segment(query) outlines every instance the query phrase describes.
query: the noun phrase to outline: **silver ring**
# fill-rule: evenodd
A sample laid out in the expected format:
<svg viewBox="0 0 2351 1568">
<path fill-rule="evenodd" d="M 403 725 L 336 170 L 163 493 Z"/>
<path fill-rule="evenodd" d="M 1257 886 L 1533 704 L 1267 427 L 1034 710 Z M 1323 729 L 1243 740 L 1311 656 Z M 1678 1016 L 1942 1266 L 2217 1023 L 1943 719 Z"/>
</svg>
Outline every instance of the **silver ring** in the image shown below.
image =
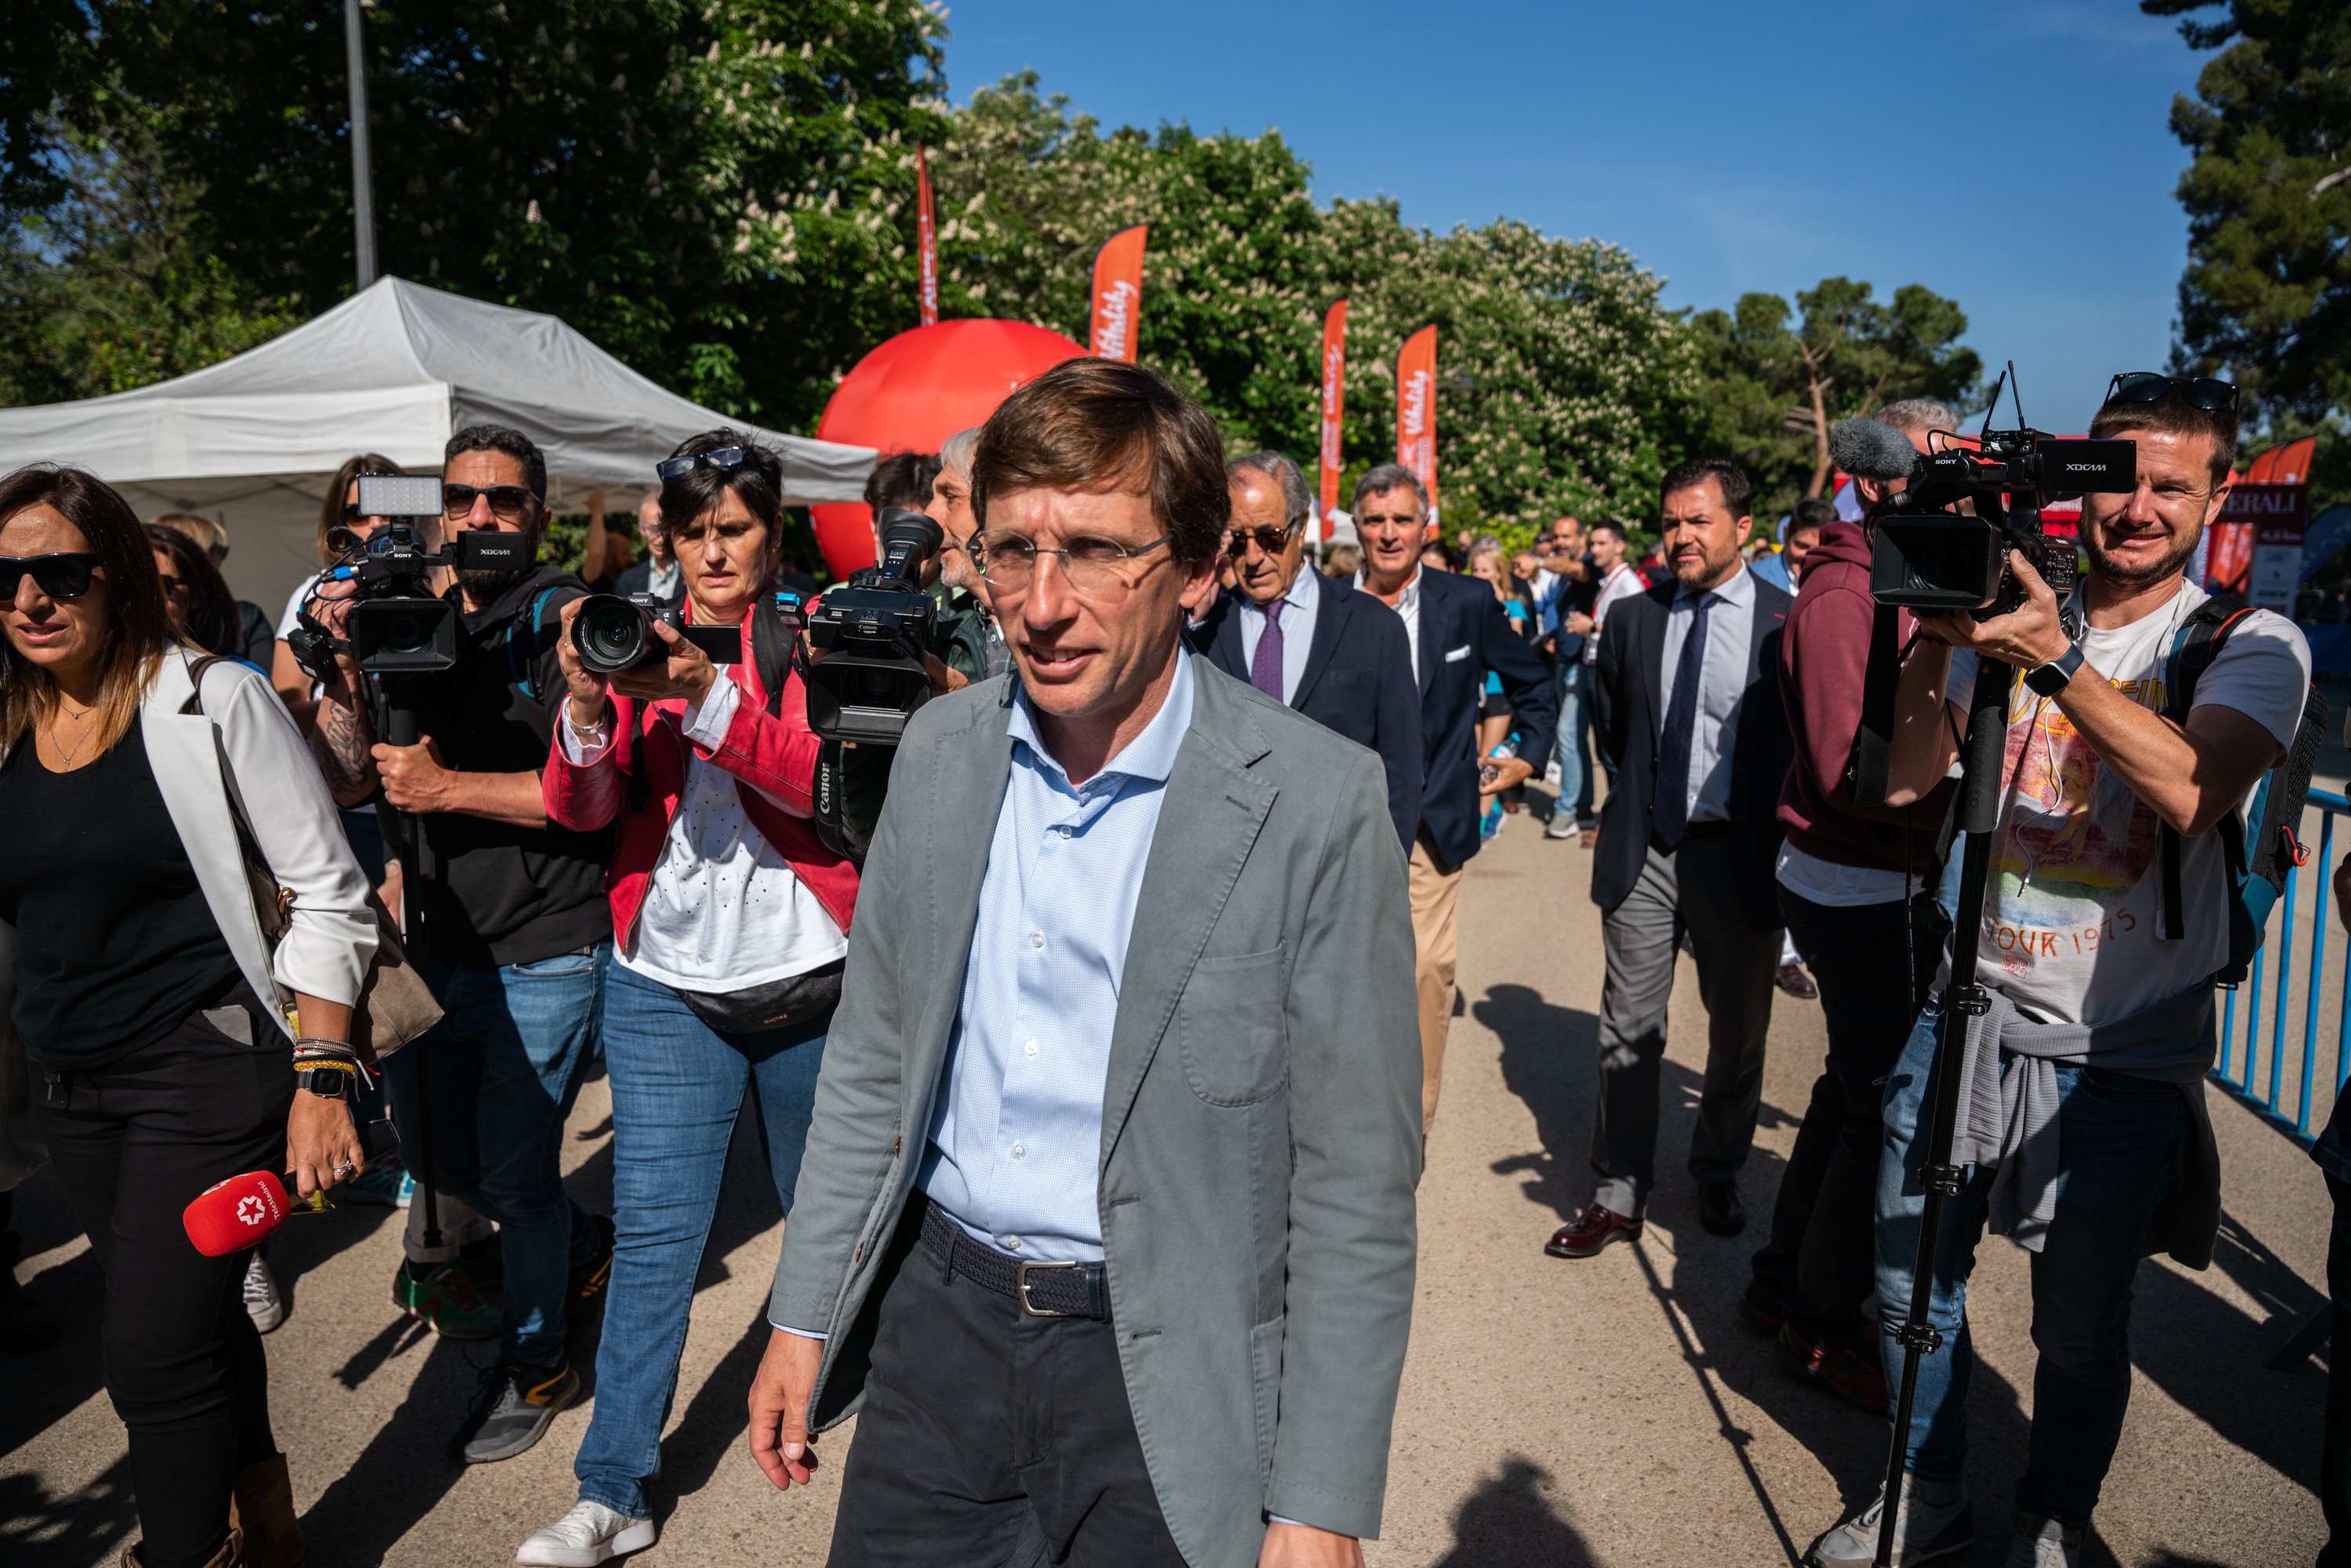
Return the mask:
<svg viewBox="0 0 2351 1568">
<path fill-rule="evenodd" d="M 331 1167 L 331 1173 L 339 1176 L 349 1176 L 355 1171 L 356 1167 L 350 1165 L 339 1165 Z"/>
</svg>

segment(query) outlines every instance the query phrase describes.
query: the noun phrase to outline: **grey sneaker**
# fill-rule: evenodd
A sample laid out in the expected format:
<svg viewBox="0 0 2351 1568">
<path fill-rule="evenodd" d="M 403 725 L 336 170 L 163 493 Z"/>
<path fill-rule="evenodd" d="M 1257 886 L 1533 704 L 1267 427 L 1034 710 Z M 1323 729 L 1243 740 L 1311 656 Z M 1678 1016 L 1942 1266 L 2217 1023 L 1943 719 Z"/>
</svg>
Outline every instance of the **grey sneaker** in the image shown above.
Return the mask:
<svg viewBox="0 0 2351 1568">
<path fill-rule="evenodd" d="M 484 1373 L 475 1404 L 480 1417 L 462 1448 L 462 1461 L 471 1464 L 500 1461 L 524 1453 L 542 1437 L 555 1416 L 578 1397 L 582 1385 L 567 1362 L 550 1370 L 523 1366 L 501 1358 Z"/>
<path fill-rule="evenodd" d="M 2022 1512 L 2018 1516 L 2004 1568 L 2080 1568 L 2086 1530 L 2085 1526 L 2066 1526 L 2054 1520 Z"/>
<path fill-rule="evenodd" d="M 1563 840 L 1577 837 L 1580 831 L 1571 810 L 1560 809 L 1554 810 L 1545 829 L 1544 837 L 1548 840 Z"/>
<path fill-rule="evenodd" d="M 1905 1476 L 1896 1521 L 1896 1538 L 1893 1562 L 1899 1568 L 1910 1568 L 1960 1553 L 1973 1544 L 1972 1510 L 1963 1491 L 1955 1488 L 1949 1502 L 1931 1502 L 1916 1494 L 1914 1479 Z M 1817 1542 L 1804 1561 L 1815 1568 L 1866 1568 L 1875 1562 L 1885 1497 L 1882 1490 L 1877 1498 L 1859 1514 L 1833 1529 Z"/>
<path fill-rule="evenodd" d="M 279 1287 L 262 1252 L 257 1249 L 249 1260 L 242 1285 L 243 1303 L 258 1331 L 266 1334 L 281 1324 L 285 1317 L 284 1301 Z"/>
<path fill-rule="evenodd" d="M 515 1562 L 538 1568 L 592 1568 L 613 1558 L 651 1547 L 656 1541 L 656 1527 L 652 1520 L 631 1518 L 596 1501 L 581 1500 L 559 1521 L 533 1533 L 519 1548 Z"/>
</svg>

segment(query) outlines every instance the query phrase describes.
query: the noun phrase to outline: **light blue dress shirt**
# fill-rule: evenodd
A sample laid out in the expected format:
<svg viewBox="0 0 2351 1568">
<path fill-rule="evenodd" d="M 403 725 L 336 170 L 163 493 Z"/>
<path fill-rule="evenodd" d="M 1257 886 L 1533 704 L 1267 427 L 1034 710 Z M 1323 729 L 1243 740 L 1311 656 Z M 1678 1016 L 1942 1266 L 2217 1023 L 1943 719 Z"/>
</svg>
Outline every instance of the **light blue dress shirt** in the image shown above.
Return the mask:
<svg viewBox="0 0 2351 1568">
<path fill-rule="evenodd" d="M 1009 722 L 1011 771 L 995 824 L 948 1060 L 918 1185 L 974 1237 L 1026 1260 L 1099 1262 L 1102 1255 L 1098 1203 L 1101 1128 L 1110 1051 L 1129 938 L 1167 780 L 1191 721 L 1195 689 L 1189 654 L 1179 650 L 1172 684 L 1159 713 L 1095 776 L 1075 786 L 1041 741 L 1025 691 L 1016 696 Z"/>
<path fill-rule="evenodd" d="M 1285 594 L 1281 614 L 1282 648 L 1281 698 L 1286 705 L 1293 705 L 1309 659 L 1320 596 L 1318 575 L 1311 562 L 1303 562 Z M 1244 669 L 1253 668 L 1256 652 L 1269 621 L 1265 611 L 1242 595 L 1238 596 Z"/>
<path fill-rule="evenodd" d="M 1719 601 L 1709 611 L 1707 639 L 1700 671 L 1701 689 L 1695 712 L 1687 797 L 1689 822 L 1727 821 L 1739 706 L 1745 692 L 1756 597 L 1755 576 L 1743 566 L 1713 591 Z M 1670 708 L 1681 650 L 1695 618 L 1697 596 L 1683 589 L 1670 605 L 1663 645 L 1659 699 L 1661 714 Z"/>
</svg>

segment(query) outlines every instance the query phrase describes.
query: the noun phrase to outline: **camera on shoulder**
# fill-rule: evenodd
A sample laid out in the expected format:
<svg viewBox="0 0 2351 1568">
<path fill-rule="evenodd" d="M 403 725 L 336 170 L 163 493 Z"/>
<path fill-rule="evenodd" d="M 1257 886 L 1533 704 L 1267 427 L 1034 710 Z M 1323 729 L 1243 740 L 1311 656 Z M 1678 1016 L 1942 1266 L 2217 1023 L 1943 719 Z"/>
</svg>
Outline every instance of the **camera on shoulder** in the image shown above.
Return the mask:
<svg viewBox="0 0 2351 1568">
<path fill-rule="evenodd" d="M 806 675 L 809 725 L 820 738 L 864 745 L 895 746 L 911 716 L 931 695 L 931 682 L 922 656 L 932 642 L 936 603 L 921 584 L 921 564 L 944 540 L 941 526 L 922 513 L 883 507 L 877 518 L 883 556 L 879 565 L 853 573 L 845 585 L 826 591 L 806 619 L 809 643 L 826 656 L 811 662 Z"/>
</svg>

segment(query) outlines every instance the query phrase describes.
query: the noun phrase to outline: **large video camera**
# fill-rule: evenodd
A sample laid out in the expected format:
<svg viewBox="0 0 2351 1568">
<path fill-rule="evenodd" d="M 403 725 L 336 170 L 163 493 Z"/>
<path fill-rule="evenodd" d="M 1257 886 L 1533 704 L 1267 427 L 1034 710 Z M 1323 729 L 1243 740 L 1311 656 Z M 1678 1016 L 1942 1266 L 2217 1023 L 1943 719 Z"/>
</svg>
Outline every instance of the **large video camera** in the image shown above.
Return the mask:
<svg viewBox="0 0 2351 1568">
<path fill-rule="evenodd" d="M 883 557 L 879 565 L 852 574 L 846 585 L 825 591 L 805 622 L 809 643 L 826 656 L 811 661 L 807 671 L 807 714 L 811 729 L 823 740 L 882 746 L 895 746 L 909 718 L 931 696 L 931 680 L 922 659 L 933 638 L 936 604 L 921 585 L 921 564 L 944 540 L 940 525 L 922 513 L 883 507 L 877 520 Z"/>
<path fill-rule="evenodd" d="M 1980 622 L 2011 612 L 2024 602 L 2024 591 L 2010 567 L 2010 549 L 2022 553 L 2062 603 L 2074 591 L 2077 566 L 2072 542 L 2050 539 L 2042 526 L 2042 507 L 2049 499 L 2091 493 L 2127 493 L 2136 487 L 2136 444 L 2128 441 L 2055 438 L 2024 426 L 2020 402 L 2017 430 L 1991 431 L 1989 411 L 1973 451 L 1954 444 L 1918 454 L 1902 433 L 1872 420 L 1848 420 L 1832 432 L 1831 456 L 1847 473 L 1881 481 L 1907 480 L 1907 490 L 1884 501 L 1876 514 L 1871 590 L 1876 601 L 1928 615 L 1969 612 Z"/>
<path fill-rule="evenodd" d="M 347 527 L 329 530 L 326 543 L 336 559 L 319 582 L 323 598 L 330 584 L 347 584 L 351 604 L 345 629 L 353 659 L 362 673 L 378 675 L 420 674 L 448 669 L 456 664 L 458 606 L 433 591 L 429 576 L 436 567 L 452 566 L 465 571 L 517 571 L 529 569 L 535 544 L 528 534 L 469 529 L 438 550 L 426 549 L 422 536 L 442 511 L 441 480 L 431 476 L 362 476 L 357 480 L 359 515 L 385 517 L 385 524 L 364 540 Z M 315 680 L 328 680 L 335 641 L 306 606 L 298 628 L 287 640 L 300 667 Z"/>
</svg>

